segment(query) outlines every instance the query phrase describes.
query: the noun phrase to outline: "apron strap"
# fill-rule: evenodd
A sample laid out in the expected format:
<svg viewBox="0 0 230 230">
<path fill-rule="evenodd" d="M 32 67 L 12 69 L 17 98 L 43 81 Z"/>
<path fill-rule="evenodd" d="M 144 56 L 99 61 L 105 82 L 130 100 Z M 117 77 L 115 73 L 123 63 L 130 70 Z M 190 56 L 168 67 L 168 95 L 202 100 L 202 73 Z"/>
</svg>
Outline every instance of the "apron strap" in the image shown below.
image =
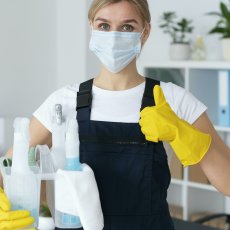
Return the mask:
<svg viewBox="0 0 230 230">
<path fill-rule="evenodd" d="M 90 120 L 91 109 L 92 101 L 92 92 L 93 78 L 91 79 L 86 81 L 80 84 L 79 88 L 79 92 L 77 92 L 77 100 L 76 104 L 77 118 L 78 121 L 85 120 Z"/>
<path fill-rule="evenodd" d="M 142 100 L 142 103 L 141 110 L 145 108 L 146 107 L 151 106 L 155 106 L 155 102 L 153 94 L 153 89 L 155 85 L 160 85 L 160 81 L 154 79 L 148 78 L 146 78 L 146 81 L 144 93 Z"/>
<path fill-rule="evenodd" d="M 93 79 L 91 79 L 87 81 L 80 84 L 79 88 L 79 92 L 77 92 L 77 105 L 76 110 L 78 110 L 78 109 L 90 106 L 91 108 L 92 98 L 92 91 Z"/>
</svg>

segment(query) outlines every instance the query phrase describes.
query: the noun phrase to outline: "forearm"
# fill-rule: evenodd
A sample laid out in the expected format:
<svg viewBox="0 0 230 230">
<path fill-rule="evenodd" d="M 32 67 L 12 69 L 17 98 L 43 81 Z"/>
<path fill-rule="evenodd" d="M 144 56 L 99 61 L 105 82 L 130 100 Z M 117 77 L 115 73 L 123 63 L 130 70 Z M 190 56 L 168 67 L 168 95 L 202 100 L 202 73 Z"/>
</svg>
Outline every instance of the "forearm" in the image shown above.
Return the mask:
<svg viewBox="0 0 230 230">
<path fill-rule="evenodd" d="M 208 133 L 211 135 L 212 139 L 211 145 L 208 151 L 200 162 L 200 165 L 202 169 L 213 186 L 215 186 L 219 191 L 228 196 L 230 196 L 230 150 L 220 137 L 214 128 L 212 124 L 205 113 L 192 125 L 204 132 Z"/>
<path fill-rule="evenodd" d="M 210 149 L 201 161 L 200 165 L 202 169 L 213 186 L 214 186 L 222 193 L 227 196 L 230 196 L 230 150 L 227 146 L 223 144 L 224 145 L 219 146 L 214 143 L 212 143 Z"/>
</svg>

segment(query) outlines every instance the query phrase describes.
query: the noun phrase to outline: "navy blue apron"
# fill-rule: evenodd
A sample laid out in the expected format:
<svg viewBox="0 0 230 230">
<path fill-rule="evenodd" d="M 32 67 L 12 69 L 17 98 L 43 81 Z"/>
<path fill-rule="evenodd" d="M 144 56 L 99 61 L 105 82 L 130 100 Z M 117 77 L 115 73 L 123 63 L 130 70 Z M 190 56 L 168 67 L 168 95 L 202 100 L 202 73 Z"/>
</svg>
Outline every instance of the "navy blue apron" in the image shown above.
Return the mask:
<svg viewBox="0 0 230 230">
<path fill-rule="evenodd" d="M 164 148 L 162 142 L 157 143 L 146 141 L 144 136 L 138 123 L 107 122 L 90 120 L 92 100 L 92 92 L 93 78 L 88 81 L 81 83 L 77 97 L 77 119 L 79 126 L 80 152 L 80 161 L 87 164 L 93 169 L 98 186 L 104 219 L 104 230 L 174 230 L 173 223 L 170 216 L 168 206 L 166 199 L 167 195 L 167 191 L 171 178 L 167 160 L 167 156 Z M 160 82 L 146 77 L 145 91 L 143 96 L 141 110 L 147 106 L 151 106 L 155 105 L 153 94 L 153 87 Z"/>
</svg>

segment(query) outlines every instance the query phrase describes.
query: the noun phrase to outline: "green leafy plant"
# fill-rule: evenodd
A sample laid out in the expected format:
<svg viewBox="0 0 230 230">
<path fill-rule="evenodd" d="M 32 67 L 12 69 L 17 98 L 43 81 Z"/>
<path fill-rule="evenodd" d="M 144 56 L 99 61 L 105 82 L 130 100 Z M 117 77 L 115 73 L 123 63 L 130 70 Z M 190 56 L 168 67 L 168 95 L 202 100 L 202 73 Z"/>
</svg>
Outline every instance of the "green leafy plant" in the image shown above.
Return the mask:
<svg viewBox="0 0 230 230">
<path fill-rule="evenodd" d="M 170 35 L 172 39 L 172 43 L 189 43 L 189 41 L 187 37 L 188 34 L 193 32 L 194 27 L 192 25 L 192 20 L 189 20 L 185 18 L 178 20 L 175 12 L 164 12 L 163 15 L 161 15 L 159 22 L 160 23 L 159 27 L 163 29 L 163 32 Z"/>
<path fill-rule="evenodd" d="M 230 4 L 227 7 L 226 3 L 220 2 L 220 12 L 211 12 L 206 14 L 208 15 L 215 16 L 219 17 L 219 19 L 216 24 L 214 28 L 210 31 L 209 30 L 209 34 L 216 34 L 214 33 L 221 34 L 222 36 L 222 38 L 230 38 Z"/>
<path fill-rule="evenodd" d="M 39 215 L 43 217 L 51 217 L 51 213 L 47 204 L 46 203 L 42 203 L 40 206 L 40 210 Z"/>
</svg>

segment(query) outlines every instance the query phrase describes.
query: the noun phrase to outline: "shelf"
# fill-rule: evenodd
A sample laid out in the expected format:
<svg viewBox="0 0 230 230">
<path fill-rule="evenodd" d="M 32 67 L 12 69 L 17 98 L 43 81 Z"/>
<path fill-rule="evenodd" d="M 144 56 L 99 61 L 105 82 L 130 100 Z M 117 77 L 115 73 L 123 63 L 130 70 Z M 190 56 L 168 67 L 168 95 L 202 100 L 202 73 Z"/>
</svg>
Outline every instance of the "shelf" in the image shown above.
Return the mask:
<svg viewBox="0 0 230 230">
<path fill-rule="evenodd" d="M 215 191 L 213 192 L 218 192 L 218 190 L 214 187 L 212 185 L 199 183 L 193 182 L 186 182 L 188 186 L 188 187 L 192 188 L 196 188 L 204 190 Z"/>
<path fill-rule="evenodd" d="M 158 77 L 162 81 L 175 81 L 175 83 L 183 87 L 190 92 L 208 107 L 208 113 L 213 124 L 218 124 L 218 70 L 230 70 L 230 62 L 222 61 L 166 61 L 153 61 L 149 60 L 148 62 L 140 62 L 140 66 L 143 73 Z M 226 210 L 230 210 L 230 198 L 228 199 L 222 194 L 215 187 L 210 184 L 201 183 L 189 180 L 189 167 L 181 169 L 183 172 L 183 179 L 177 179 L 181 177 L 172 178 L 168 193 L 168 202 L 175 205 L 183 207 L 183 219 L 187 220 L 192 213 L 205 211 L 210 212 L 226 212 Z M 225 143 L 230 142 L 230 127 L 214 125 L 215 129 L 223 139 Z M 180 165 L 174 164 L 176 172 L 179 170 Z"/>
<path fill-rule="evenodd" d="M 158 61 L 154 62 L 154 61 L 152 62 L 147 62 L 141 63 L 143 68 L 182 68 L 199 69 L 230 69 L 230 62 L 224 61 Z"/>
<path fill-rule="evenodd" d="M 197 188 L 199 189 L 213 191 L 218 192 L 218 190 L 214 187 L 212 185 L 199 183 L 195 182 L 179 180 L 179 179 L 172 178 L 171 180 L 171 184 L 176 185 L 181 185 L 179 186 L 185 185 L 191 188 Z"/>
<path fill-rule="evenodd" d="M 219 126 L 215 126 L 213 127 L 217 130 L 215 131 L 222 132 L 230 132 L 230 127 Z"/>
<path fill-rule="evenodd" d="M 183 185 L 184 181 L 183 183 L 183 180 L 172 178 L 171 181 L 172 184 L 179 185 Z"/>
</svg>

